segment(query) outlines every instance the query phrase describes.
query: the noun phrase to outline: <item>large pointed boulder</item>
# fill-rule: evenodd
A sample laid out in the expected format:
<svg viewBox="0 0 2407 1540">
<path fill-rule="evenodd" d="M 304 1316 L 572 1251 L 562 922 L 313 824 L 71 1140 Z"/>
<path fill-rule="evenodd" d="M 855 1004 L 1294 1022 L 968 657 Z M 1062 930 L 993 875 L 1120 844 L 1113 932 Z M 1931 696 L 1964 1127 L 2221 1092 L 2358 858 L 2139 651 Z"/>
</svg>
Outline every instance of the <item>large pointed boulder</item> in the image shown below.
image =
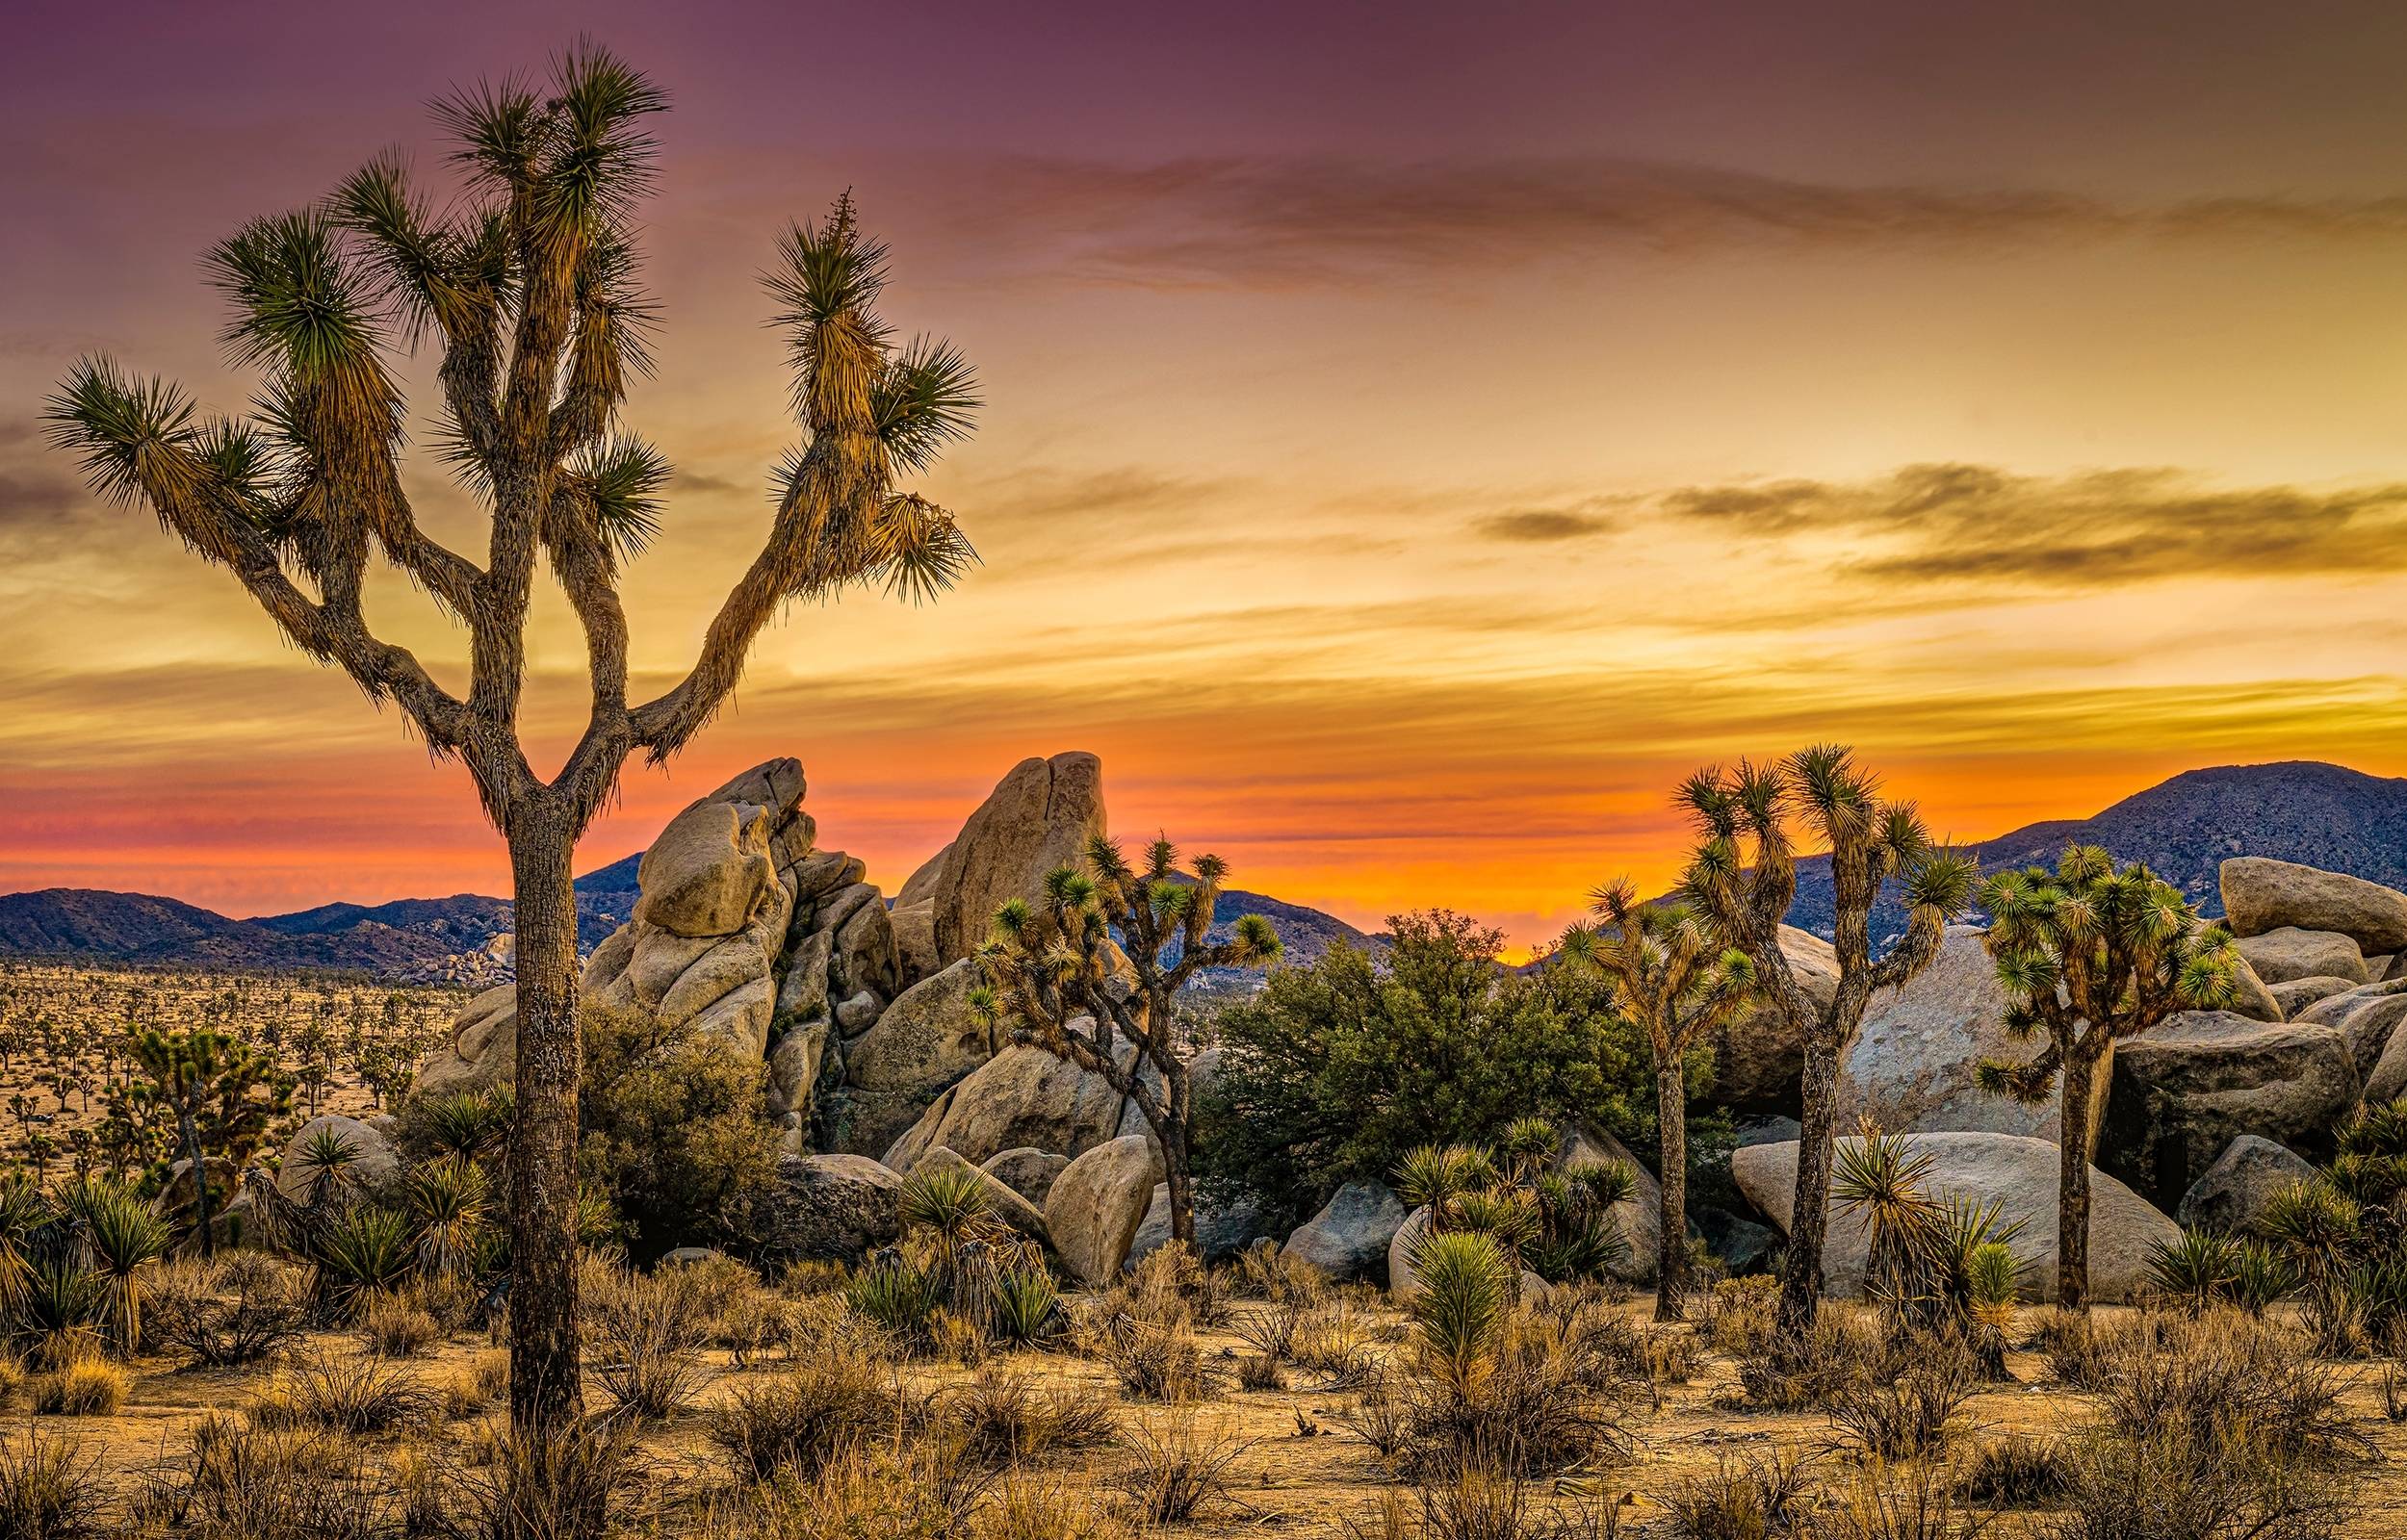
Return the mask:
<svg viewBox="0 0 2407 1540">
<path fill-rule="evenodd" d="M 932 886 L 934 952 L 940 965 L 965 957 L 987 939 L 995 911 L 1010 899 L 1038 897 L 1045 875 L 1059 867 L 1078 865 L 1091 839 L 1107 832 L 1100 759 L 1094 754 L 1074 752 L 1024 760 L 1013 768 L 971 814 L 945 855 Z"/>
<path fill-rule="evenodd" d="M 2328 1156 L 2339 1121 L 2359 1097 L 2360 1080 L 2345 1034 L 2338 1028 L 2298 1023 L 2263 1023 L 2219 1011 L 2178 1014 L 2152 1032 L 2117 1044 L 2115 1068 L 2098 1145 L 2097 1163 L 2147 1198 L 2169 1210 L 2240 1134 L 2256 1134 L 2312 1158 Z"/>
<path fill-rule="evenodd" d="M 888 1164 L 905 1169 L 924 1151 L 942 1143 L 977 1164 L 1015 1147 L 1031 1147 L 1074 1157 L 1115 1136 L 1125 1098 L 1102 1077 L 1032 1044 L 1011 1045 L 937 1097 L 884 1151 Z M 858 1138 L 872 1139 L 876 1130 L 865 1128 Z M 1123 1043 L 1121 1054 L 1132 1057 L 1134 1048 Z"/>
</svg>

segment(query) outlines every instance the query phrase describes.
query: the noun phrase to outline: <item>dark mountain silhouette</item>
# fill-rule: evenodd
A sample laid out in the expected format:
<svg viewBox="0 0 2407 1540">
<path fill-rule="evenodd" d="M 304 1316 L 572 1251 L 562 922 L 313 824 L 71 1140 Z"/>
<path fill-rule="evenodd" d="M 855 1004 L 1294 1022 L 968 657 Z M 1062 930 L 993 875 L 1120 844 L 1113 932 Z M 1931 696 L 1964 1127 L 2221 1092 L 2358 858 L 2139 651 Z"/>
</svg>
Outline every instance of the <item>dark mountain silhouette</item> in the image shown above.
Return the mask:
<svg viewBox="0 0 2407 1540">
<path fill-rule="evenodd" d="M 1964 848 L 1989 873 L 2033 863 L 2052 864 L 2068 843 L 2099 844 L 2120 860 L 2143 862 L 2180 888 L 2210 918 L 2223 913 L 2216 875 L 2221 860 L 2242 854 L 2270 857 L 2356 876 L 2407 890 L 2407 780 L 2378 778 L 2322 761 L 2286 761 L 2260 765 L 2215 767 L 2187 772 L 2115 804 L 2091 818 L 2035 823 Z M 1832 925 L 1832 900 L 1826 857 L 1800 861 L 1799 892 L 1790 922 L 1827 937 Z M 1875 911 L 1872 932 L 1877 938 L 1902 933 L 1906 913 L 1891 892 Z"/>
</svg>

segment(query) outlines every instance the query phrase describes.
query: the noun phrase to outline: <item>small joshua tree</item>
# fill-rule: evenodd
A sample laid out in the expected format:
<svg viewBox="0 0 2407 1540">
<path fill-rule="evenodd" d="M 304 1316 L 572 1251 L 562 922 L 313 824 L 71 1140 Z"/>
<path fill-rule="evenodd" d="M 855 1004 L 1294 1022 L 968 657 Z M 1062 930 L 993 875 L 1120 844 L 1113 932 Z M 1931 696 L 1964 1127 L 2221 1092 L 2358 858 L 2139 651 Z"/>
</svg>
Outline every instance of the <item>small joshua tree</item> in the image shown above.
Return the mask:
<svg viewBox="0 0 2407 1540">
<path fill-rule="evenodd" d="M 1661 1205 L 1657 1263 L 1656 1320 L 1683 1320 L 1688 1275 L 1685 1202 L 1687 1153 L 1685 1120 L 1688 1051 L 1706 1033 L 1750 1001 L 1754 985 L 1754 967 L 1744 951 L 1717 946 L 1694 908 L 1679 904 L 1641 905 L 1634 883 L 1623 876 L 1594 890 L 1592 909 L 1601 924 L 1574 926 L 1565 937 L 1564 955 L 1594 966 L 1614 982 L 1624 1013 L 1647 1034 L 1655 1072 L 1661 1158 Z"/>
<path fill-rule="evenodd" d="M 238 1169 L 261 1146 L 273 1120 L 289 1110 L 296 1082 L 270 1054 L 211 1028 L 170 1033 L 146 1028 L 134 1040 L 133 1057 L 149 1080 L 137 1090 L 137 1101 L 163 1114 L 174 1126 L 177 1149 L 189 1165 L 195 1191 L 194 1219 L 203 1254 L 214 1254 L 216 1209 L 212 1201 L 208 1161 L 218 1155 Z"/>
<path fill-rule="evenodd" d="M 1855 1037 L 1873 990 L 1904 984 L 1935 959 L 1948 918 L 1966 904 L 1975 873 L 1971 862 L 1934 847 L 1914 804 L 1880 799 L 1876 778 L 1856 766 L 1849 748 L 1817 745 L 1770 764 L 1700 770 L 1676 794 L 1704 836 L 1686 872 L 1685 889 L 1721 936 L 1749 958 L 1760 990 L 1803 1047 L 1799 1164 L 1776 1324 L 1778 1348 L 1786 1354 L 1802 1347 L 1817 1318 L 1837 1118 L 1837 1084 L 1841 1060 Z M 1818 1007 L 1799 982 L 1779 942 L 1779 928 L 1796 895 L 1795 824 L 1827 849 L 1833 888 L 1837 985 L 1827 1007 Z M 1869 916 L 1885 882 L 1900 881 L 1910 911 L 1909 929 L 1884 954 L 1874 957 Z"/>
<path fill-rule="evenodd" d="M 1978 1068 L 1982 1089 L 2035 1104 L 2059 1086 L 2059 1234 L 2057 1302 L 2062 1310 L 2086 1311 L 2088 1303 L 2089 1156 L 2097 1069 L 2116 1041 L 2146 1032 L 2179 1010 L 2223 1008 L 2236 993 L 2238 961 L 2230 936 L 2219 926 L 2205 926 L 2180 891 L 2139 863 L 2118 868 L 2109 853 L 2093 846 L 2068 846 L 2053 872 L 2038 866 L 1993 876 L 1980 888 L 1980 903 L 1994 918 L 1985 941 L 2007 998 L 2006 1027 L 2016 1038 L 2041 1037 L 2037 1056 L 2024 1063 L 1985 1062 Z"/>
<path fill-rule="evenodd" d="M 51 436 L 111 502 L 147 505 L 196 555 L 228 571 L 304 654 L 342 668 L 373 702 L 394 704 L 435 757 L 462 759 L 511 858 L 515 943 L 516 1105 L 509 1162 L 511 1420 L 522 1432 L 559 1425 L 582 1411 L 577 1298 L 579 1032 L 573 850 L 636 752 L 657 765 L 683 750 L 732 696 L 756 638 L 785 606 L 867 583 L 917 598 L 946 588 L 973 557 L 950 515 L 898 484 L 967 433 L 976 402 L 970 368 L 946 344 L 898 341 L 878 311 L 887 257 L 841 199 L 826 221 L 789 226 L 766 283 L 788 348 L 803 438 L 768 477 L 775 508 L 765 542 L 710 622 L 691 671 L 650 701 L 632 701 L 623 571 L 658 530 L 672 467 L 618 421 L 629 381 L 648 369 L 656 308 L 641 290 L 639 207 L 656 171 L 649 123 L 668 103 L 655 83 L 603 48 L 582 43 L 554 61 L 548 90 L 521 75 L 455 91 L 435 104 L 456 177 L 438 205 L 392 153 L 374 158 L 318 203 L 250 221 L 210 252 L 207 269 L 234 313 L 224 335 L 233 362 L 265 375 L 251 418 L 202 420 L 182 389 L 97 357 L 78 361 L 48 406 Z M 582 737 L 549 780 L 534 770 L 521 727 L 530 604 L 547 566 L 584 634 L 591 708 Z M 392 358 L 426 338 L 440 346 L 438 452 L 489 517 L 482 561 L 441 544 L 417 520 L 400 468 L 408 407 Z M 412 652 L 372 632 L 363 606 L 369 569 L 375 560 L 397 569 L 467 634 L 466 689 L 446 688 Z"/>
<path fill-rule="evenodd" d="M 1189 1040 L 1176 1009 L 1177 995 L 1204 967 L 1266 967 L 1279 957 L 1281 942 L 1267 918 L 1244 914 L 1227 942 L 1207 941 L 1227 863 L 1212 854 L 1195 860 L 1193 883 L 1178 881 L 1177 848 L 1165 838 L 1149 845 L 1142 871 L 1128 864 L 1118 841 L 1098 836 L 1086 852 L 1091 875 L 1065 866 L 1048 875 L 1042 901 L 1012 900 L 996 911 L 993 940 L 977 954 L 989 985 L 973 994 L 973 1004 L 993 1021 L 1008 1019 L 1018 1035 L 1100 1077 L 1137 1107 L 1162 1150 L 1174 1239 L 1192 1246 L 1195 1241 L 1190 1151 L 1193 1113 Z"/>
</svg>

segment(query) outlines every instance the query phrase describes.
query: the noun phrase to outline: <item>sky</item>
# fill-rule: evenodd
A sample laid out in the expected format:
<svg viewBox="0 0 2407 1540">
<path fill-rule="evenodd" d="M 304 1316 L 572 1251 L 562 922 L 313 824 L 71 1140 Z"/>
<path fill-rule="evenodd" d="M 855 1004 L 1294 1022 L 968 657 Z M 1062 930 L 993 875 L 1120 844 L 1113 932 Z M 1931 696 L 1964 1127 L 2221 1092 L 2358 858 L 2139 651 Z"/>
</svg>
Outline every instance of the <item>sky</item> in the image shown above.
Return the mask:
<svg viewBox="0 0 2407 1540">
<path fill-rule="evenodd" d="M 795 434 L 761 275 L 780 229 L 848 189 L 893 251 L 892 320 L 953 339 L 980 369 L 979 432 L 920 484 L 966 526 L 983 565 L 932 607 L 864 594 L 792 611 L 762 640 L 734 708 L 667 770 L 632 769 L 580 866 L 636 850 L 678 807 L 770 754 L 803 760 L 821 834 L 894 888 L 1018 758 L 1079 748 L 1101 754 L 1115 829 L 1229 857 L 1233 883 L 1375 926 L 1395 911 L 1445 903 L 1540 942 L 1615 873 L 1667 882 L 1689 842 L 1669 794 L 1698 764 L 1841 740 L 1958 838 L 2092 811 L 2187 767 L 2297 757 L 2407 773 L 2400 603 L 2407 574 L 2407 142 L 2397 126 L 2407 12 L 2382 5 L 68 5 L 18 0 L 0 58 L 0 891 L 64 885 L 159 892 L 237 914 L 508 886 L 465 776 L 283 643 L 228 577 L 191 558 L 146 516 L 99 504 L 39 433 L 40 400 L 78 354 L 101 350 L 237 410 L 255 382 L 226 365 L 198 256 L 248 216 L 302 205 L 389 144 L 439 175 L 444 149 L 424 104 L 450 87 L 542 64 L 586 32 L 665 87 L 660 188 L 642 213 L 660 358 L 624 415 L 678 463 L 664 535 L 628 579 L 637 692 L 672 681 L 768 526 L 767 472 Z M 582 722 L 582 648 L 563 602 L 546 593 L 534 620 L 528 732 L 548 770 Z M 370 620 L 456 685 L 465 643 L 397 578 L 371 590 Z M 407 487 L 437 536 L 472 544 L 478 505 L 423 453 Z M 431 355 L 402 357 L 420 444 L 434 424 Z"/>
</svg>

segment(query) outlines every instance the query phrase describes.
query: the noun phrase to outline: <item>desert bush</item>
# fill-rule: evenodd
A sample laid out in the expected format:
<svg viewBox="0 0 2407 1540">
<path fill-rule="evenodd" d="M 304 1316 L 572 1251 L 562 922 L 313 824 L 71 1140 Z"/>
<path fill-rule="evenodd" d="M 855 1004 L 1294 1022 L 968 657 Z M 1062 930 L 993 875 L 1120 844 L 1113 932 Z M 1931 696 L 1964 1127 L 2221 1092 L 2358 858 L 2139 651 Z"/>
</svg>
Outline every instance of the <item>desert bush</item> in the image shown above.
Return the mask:
<svg viewBox="0 0 2407 1540">
<path fill-rule="evenodd" d="M 1830 1399 L 1827 1414 L 1834 1428 L 1877 1462 L 1912 1459 L 1942 1452 L 1957 1428 L 1959 1412 L 1981 1379 L 1981 1370 L 1972 1349 L 1954 1332 L 1929 1332 L 1893 1345 L 1880 1361 L 1866 1367 L 1870 1372 L 1847 1384 Z"/>
<path fill-rule="evenodd" d="M 709 1333 L 708 1301 L 673 1271 L 649 1276 L 619 1271 L 597 1295 L 589 1310 L 595 1323 L 595 1376 L 628 1416 L 649 1423 L 666 1420 L 688 1408 L 706 1377 L 697 1350 Z"/>
<path fill-rule="evenodd" d="M 37 1414 L 89 1417 L 115 1415 L 130 1392 L 132 1377 L 125 1369 L 94 1355 L 71 1360 L 55 1369 L 30 1377 L 25 1384 L 30 1408 Z"/>
<path fill-rule="evenodd" d="M 2366 1442 L 2340 1400 L 2347 1382 L 2333 1367 L 2315 1359 L 2306 1341 L 2283 1327 L 2227 1310 L 2183 1325 L 2161 1340 L 2145 1338 L 2117 1354 L 2101 1389 L 2104 1423 L 2113 1430 L 2132 1437 L 2173 1424 L 2189 1429 L 2196 1447 L 2214 1447 L 2239 1438 L 2261 1447 L 2274 1459 L 2325 1462 L 2363 1451 Z"/>
<path fill-rule="evenodd" d="M 1063 1480 L 1033 1477 L 1017 1473 L 1004 1476 L 974 1529 L 974 1540 L 1133 1540 L 1134 1531 L 1124 1516 L 1088 1491 Z"/>
<path fill-rule="evenodd" d="M 1118 1477 L 1140 1522 L 1152 1525 L 1187 1522 L 1226 1502 L 1229 1496 L 1229 1471 L 1252 1445 L 1233 1436 L 1225 1426 L 1204 1424 L 1191 1416 L 1173 1416 L 1154 1424 L 1137 1424 L 1124 1435 L 1132 1456 Z"/>
<path fill-rule="evenodd" d="M 240 1253 L 220 1263 L 183 1258 L 155 1266 L 149 1276 L 148 1334 L 152 1342 L 181 1350 L 198 1367 L 235 1367 L 258 1363 L 281 1353 L 301 1339 L 308 1285 L 294 1268 L 257 1253 Z"/>
<path fill-rule="evenodd" d="M 1809 1467 L 1799 1453 L 1774 1448 L 1761 1453 L 1735 1458 L 1726 1452 L 1718 1455 L 1712 1475 L 1686 1478 L 1658 1497 L 1679 1540 L 1762 1540 L 1796 1532 L 1812 1505 Z"/>
<path fill-rule="evenodd" d="M 1860 1469 L 1809 1522 L 1814 1540 L 1961 1540 L 1978 1526 L 1974 1518 L 1960 1508 L 1949 1471 L 1939 1462 L 1917 1461 L 1895 1467 L 1876 1460 Z"/>
<path fill-rule="evenodd" d="M 144 1530 L 214 1540 L 383 1540 L 395 1532 L 397 1516 L 388 1484 L 362 1447 L 324 1432 L 246 1425 L 240 1418 L 212 1415 L 194 1427 L 181 1455 L 151 1475 L 135 1505 Z"/>
<path fill-rule="evenodd" d="M 2161 1296 L 2195 1317 L 2215 1303 L 2229 1303 L 2257 1316 L 2295 1286 L 2297 1280 L 2286 1262 L 2269 1246 L 2261 1242 L 2204 1231 L 2186 1231 L 2175 1242 L 2153 1244 L 2148 1262 L 2151 1286 Z"/>
<path fill-rule="evenodd" d="M 2055 1379 L 2074 1389 L 2093 1392 L 2105 1388 L 2121 1357 L 2167 1327 L 2157 1317 L 2114 1318 L 2057 1311 L 2041 1318 L 2033 1334 L 2033 1346 L 2044 1355 Z"/>
<path fill-rule="evenodd" d="M 1255 1241 L 1239 1254 L 1234 1270 L 1236 1287 L 1244 1294 L 1282 1305 L 1305 1306 L 1316 1301 L 1329 1291 L 1328 1277 L 1310 1264 L 1285 1252 L 1277 1241 L 1266 1238 Z"/>
<path fill-rule="evenodd" d="M 0 1540 L 89 1540 L 106 1533 L 107 1494 L 96 1456 L 87 1454 L 81 1442 L 45 1436 L 30 1426 L 23 1437 L 0 1443 Z"/>
<path fill-rule="evenodd" d="M 580 1102 L 580 1170 L 587 1189 L 606 1196 L 634 1258 L 645 1263 L 679 1245 L 706 1245 L 748 1252 L 767 1240 L 775 1202 L 778 1131 L 766 1113 L 764 1062 L 740 1062 L 691 1023 L 665 1029 L 652 1013 L 587 1008 L 581 1014 L 584 1057 Z"/>
<path fill-rule="evenodd" d="M 950 1447 L 939 1440 L 920 1440 L 898 1446 L 871 1445 L 846 1449 L 808 1476 L 746 1490 L 738 1506 L 717 1516 L 704 1533 L 712 1540 L 971 1540 L 983 1534 L 977 1504 L 991 1477 L 983 1468 L 958 1459 Z M 1111 1535 L 1109 1528 L 1038 1527 L 1032 1531 L 1041 1538 Z"/>
<path fill-rule="evenodd" d="M 1277 1359 L 1258 1354 L 1243 1354 L 1236 1359 L 1235 1375 L 1240 1389 L 1251 1392 L 1275 1392 L 1286 1390 L 1288 1384 L 1284 1369 Z"/>
<path fill-rule="evenodd" d="M 1756 1356 L 1767 1350 L 1773 1337 L 1779 1288 L 1778 1278 L 1769 1274 L 1721 1280 L 1708 1290 L 1699 1328 L 1708 1343 L 1717 1350 L 1737 1357 Z"/>
<path fill-rule="evenodd" d="M 634 1430 L 623 1418 L 590 1418 L 524 1438 L 503 1427 L 473 1458 L 450 1461 L 439 1471 L 433 1499 L 415 1518 L 417 1533 L 438 1540 L 600 1540 L 608 1530 L 612 1502 L 631 1486 L 639 1467 Z"/>
<path fill-rule="evenodd" d="M 378 1357 L 395 1358 L 416 1357 L 444 1339 L 443 1327 L 436 1318 L 408 1294 L 378 1294 L 369 1298 L 359 1309 L 359 1326 L 366 1349 Z"/>
<path fill-rule="evenodd" d="M 813 1478 L 833 1459 L 871 1438 L 917 1421 L 917 1409 L 909 1402 L 890 1364 L 864 1344 L 840 1338 L 823 1342 L 797 1355 L 791 1366 L 757 1382 L 738 1385 L 732 1399 L 711 1410 L 709 1433 L 741 1477 L 761 1482 L 785 1475 Z"/>
<path fill-rule="evenodd" d="M 509 1364 L 507 1351 L 490 1350 L 479 1354 L 465 1374 L 455 1376 L 447 1382 L 442 1392 L 444 1416 L 450 1421 L 476 1416 L 494 1407 L 506 1398 L 509 1385 Z"/>
<path fill-rule="evenodd" d="M 1643 1371 L 1648 1378 L 1658 1384 L 1687 1384 L 1702 1365 L 1705 1346 L 1695 1333 L 1667 1326 L 1645 1332 L 1638 1340 Z"/>
<path fill-rule="evenodd" d="M 253 1401 L 249 1413 L 253 1424 L 268 1430 L 298 1429 L 336 1432 L 357 1436 L 388 1433 L 428 1418 L 437 1405 L 412 1373 L 396 1363 L 381 1359 L 307 1352 L 296 1354 Z"/>
<path fill-rule="evenodd" d="M 1962 1497 L 1994 1509 L 2054 1505 L 2064 1496 L 2069 1480 L 2067 1445 L 2059 1439 L 2015 1435 L 1982 1442 L 1965 1464 L 1957 1481 Z"/>
<path fill-rule="evenodd" d="M 1201 1347 L 1191 1325 L 1181 1319 L 1167 1323 L 1120 1313 L 1100 1316 L 1081 1326 L 1082 1348 L 1103 1362 L 1116 1375 L 1126 1393 L 1133 1399 L 1169 1402 L 1201 1399 L 1212 1392 L 1204 1364 Z"/>
<path fill-rule="evenodd" d="M 2274 1455 L 2240 1430 L 2203 1441 L 2194 1427 L 2180 1422 L 2132 1433 L 2099 1432 L 2074 1441 L 2068 1448 L 2062 1509 L 2042 1530 L 2049 1540 L 2223 1540 L 2227 1537 L 2277 1536 L 2284 1540 L 2323 1540 L 2337 1533 L 2353 1509 L 2352 1484 L 2326 1471 L 2310 1471 Z"/>
<path fill-rule="evenodd" d="M 1039 1388 L 1028 1376 L 990 1368 L 939 1399 L 942 1421 L 959 1432 L 968 1454 L 997 1467 L 1058 1450 L 1091 1448 L 1109 1441 L 1117 1430 L 1117 1420 L 1107 1398 L 1077 1386 Z"/>
<path fill-rule="evenodd" d="M 1886 1352 L 1888 1343 L 1877 1320 L 1866 1313 L 1825 1305 L 1807 1338 L 1787 1352 L 1772 1342 L 1741 1360 L 1739 1367 L 1740 1404 L 1747 1408 L 1781 1411 L 1828 1405 L 1866 1377 Z"/>
<path fill-rule="evenodd" d="M 1312 1375 L 1323 1389 L 1346 1389 L 1365 1383 L 1379 1371 L 1380 1357 L 1376 1348 L 1377 1329 L 1368 1317 L 1343 1297 L 1334 1297 L 1306 1309 L 1297 1320 L 1288 1339 L 1286 1358 L 1296 1369 Z"/>
</svg>

